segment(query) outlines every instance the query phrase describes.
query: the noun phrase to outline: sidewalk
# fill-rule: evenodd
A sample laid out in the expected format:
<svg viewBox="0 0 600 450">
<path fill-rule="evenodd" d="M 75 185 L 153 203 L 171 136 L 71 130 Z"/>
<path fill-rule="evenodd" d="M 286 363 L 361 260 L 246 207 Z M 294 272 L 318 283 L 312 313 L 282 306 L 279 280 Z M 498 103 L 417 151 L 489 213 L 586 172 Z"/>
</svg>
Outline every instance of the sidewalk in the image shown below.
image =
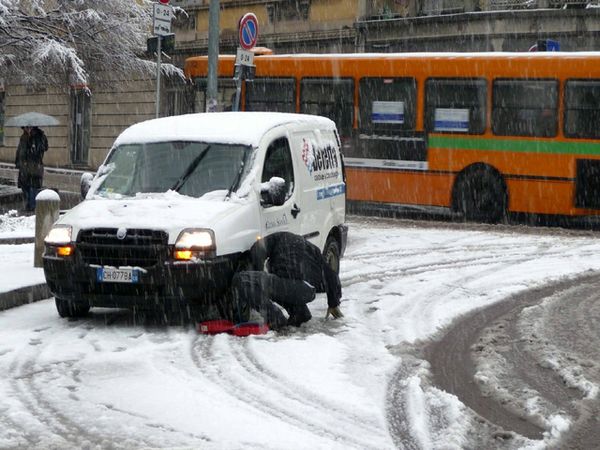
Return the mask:
<svg viewBox="0 0 600 450">
<path fill-rule="evenodd" d="M 16 187 L 17 171 L 12 163 L 0 163 L 0 311 L 18 306 L 52 297 L 46 284 L 43 269 L 33 267 L 34 249 L 35 215 L 24 216 L 16 212 L 21 210 L 22 206 L 21 190 Z M 80 202 L 80 181 L 83 171 L 45 167 L 44 188 L 54 189 L 58 191 L 61 201 L 60 210 L 69 209 Z"/>
<path fill-rule="evenodd" d="M 10 213 L 0 214 L 0 311 L 33 302 L 52 297 L 46 284 L 43 269 L 33 267 L 34 253 L 35 216 L 19 216 L 14 211 Z"/>
</svg>

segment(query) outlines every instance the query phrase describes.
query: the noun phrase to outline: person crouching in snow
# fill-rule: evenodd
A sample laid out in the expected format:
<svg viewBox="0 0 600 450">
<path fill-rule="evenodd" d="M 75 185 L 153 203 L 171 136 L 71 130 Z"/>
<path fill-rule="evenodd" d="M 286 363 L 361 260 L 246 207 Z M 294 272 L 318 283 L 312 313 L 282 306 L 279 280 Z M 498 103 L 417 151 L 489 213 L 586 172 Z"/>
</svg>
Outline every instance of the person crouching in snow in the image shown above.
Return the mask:
<svg viewBox="0 0 600 450">
<path fill-rule="evenodd" d="M 327 294 L 328 309 L 326 319 L 330 314 L 335 318 L 344 317 L 339 307 L 342 293 L 338 274 L 329 266 L 319 248 L 301 236 L 287 232 L 278 232 L 257 241 L 250 250 L 253 270 L 237 272 L 234 276 L 232 282 L 233 303 L 236 319 L 241 322 L 247 321 L 250 308 L 260 313 L 270 328 L 277 330 L 287 325 L 298 326 L 310 320 L 312 316 L 306 303 L 313 301 L 317 292 Z M 273 302 L 282 306 L 290 316 L 286 319 L 282 312 Z"/>
</svg>

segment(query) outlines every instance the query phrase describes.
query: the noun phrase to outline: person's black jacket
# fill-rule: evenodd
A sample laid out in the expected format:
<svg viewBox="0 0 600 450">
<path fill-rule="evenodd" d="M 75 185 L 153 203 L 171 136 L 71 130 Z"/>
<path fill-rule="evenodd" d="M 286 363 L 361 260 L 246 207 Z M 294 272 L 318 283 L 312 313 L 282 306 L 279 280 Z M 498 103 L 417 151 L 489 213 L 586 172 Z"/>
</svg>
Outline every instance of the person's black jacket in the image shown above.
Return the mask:
<svg viewBox="0 0 600 450">
<path fill-rule="evenodd" d="M 312 285 L 319 292 L 327 293 L 328 307 L 336 307 L 340 304 L 341 294 L 341 284 L 337 273 L 330 268 L 319 248 L 301 236 L 287 232 L 277 232 L 257 241 L 250 250 L 253 265 L 256 270 L 263 270 L 266 259 L 269 272 L 279 277 L 305 281 Z"/>
<path fill-rule="evenodd" d="M 48 141 L 44 132 L 37 127 L 33 127 L 28 137 L 25 135 L 21 136 L 17 152 L 15 164 L 19 171 L 19 177 L 18 181 L 19 185 L 25 187 L 30 186 L 36 188 L 41 189 L 44 170 L 43 161 L 44 154 L 48 149 Z"/>
</svg>

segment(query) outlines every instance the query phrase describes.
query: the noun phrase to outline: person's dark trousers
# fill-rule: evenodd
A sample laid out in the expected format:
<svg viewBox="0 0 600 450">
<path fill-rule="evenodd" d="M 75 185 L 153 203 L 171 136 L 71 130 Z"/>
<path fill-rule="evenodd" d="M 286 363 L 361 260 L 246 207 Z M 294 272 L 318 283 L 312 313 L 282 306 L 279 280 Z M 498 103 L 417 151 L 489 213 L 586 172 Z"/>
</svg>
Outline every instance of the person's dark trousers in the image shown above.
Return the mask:
<svg viewBox="0 0 600 450">
<path fill-rule="evenodd" d="M 272 302 L 278 303 L 291 315 L 298 311 L 308 310 L 306 304 L 315 298 L 315 289 L 303 281 L 283 278 L 261 271 L 246 271 L 236 273 L 232 281 L 232 287 L 234 302 L 234 311 L 238 312 L 237 320 L 244 321 L 245 311 L 251 308 L 259 312 L 270 326 L 274 329 L 286 325 L 287 321 L 281 312 Z"/>
<path fill-rule="evenodd" d="M 35 198 L 39 190 L 32 186 L 21 186 L 24 202 L 24 206 L 27 211 L 31 211 L 35 210 Z"/>
<path fill-rule="evenodd" d="M 38 191 L 38 189 L 34 187 L 28 187 L 27 192 L 27 196 L 26 194 L 27 199 L 26 210 L 31 211 L 35 210 L 35 206 L 36 202 L 35 199 L 37 195 Z"/>
</svg>

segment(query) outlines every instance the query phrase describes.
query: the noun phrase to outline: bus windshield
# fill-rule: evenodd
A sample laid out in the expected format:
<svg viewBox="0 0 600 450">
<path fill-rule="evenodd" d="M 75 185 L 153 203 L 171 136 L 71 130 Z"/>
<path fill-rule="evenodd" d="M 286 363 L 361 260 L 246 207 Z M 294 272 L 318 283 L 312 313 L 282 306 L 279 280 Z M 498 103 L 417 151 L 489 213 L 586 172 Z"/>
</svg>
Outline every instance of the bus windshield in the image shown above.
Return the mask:
<svg viewBox="0 0 600 450">
<path fill-rule="evenodd" d="M 121 145 L 112 151 L 106 163 L 100 170 L 100 183 L 95 193 L 103 197 L 120 196 L 134 196 L 139 193 L 161 193 L 173 190 L 190 197 L 200 197 L 209 192 L 224 191 L 224 195 L 234 191 L 248 170 L 251 147 L 242 145 L 207 143 L 188 141 L 146 143 Z"/>
</svg>

